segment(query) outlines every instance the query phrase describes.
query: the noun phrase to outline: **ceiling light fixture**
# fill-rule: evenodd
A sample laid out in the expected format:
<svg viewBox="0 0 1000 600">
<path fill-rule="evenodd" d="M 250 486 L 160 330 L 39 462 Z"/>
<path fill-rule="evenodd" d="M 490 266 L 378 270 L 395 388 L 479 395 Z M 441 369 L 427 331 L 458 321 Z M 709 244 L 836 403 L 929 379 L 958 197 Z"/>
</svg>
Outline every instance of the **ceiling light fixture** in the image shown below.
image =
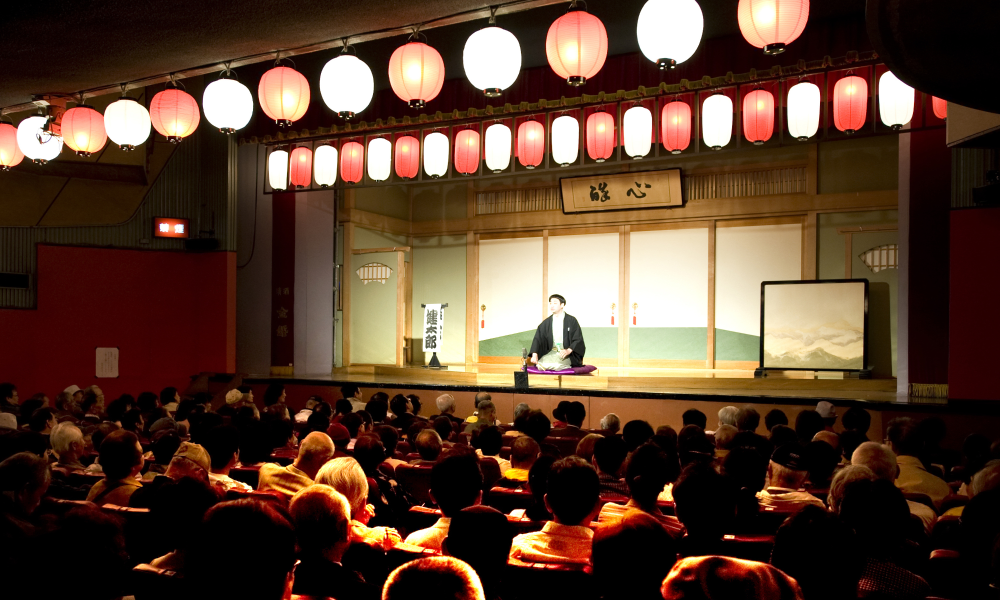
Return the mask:
<svg viewBox="0 0 1000 600">
<path fill-rule="evenodd" d="M 151 126 L 150 114 L 146 108 L 136 100 L 123 95 L 120 99 L 110 104 L 106 109 L 104 115 L 104 124 L 107 135 L 114 143 L 118 144 L 120 149 L 127 152 L 133 150 L 147 140 L 150 134 Z M 124 94 L 126 86 L 121 86 Z"/>
<path fill-rule="evenodd" d="M 86 157 L 101 150 L 107 142 L 108 137 L 105 130 L 104 117 L 91 107 L 81 103 L 75 107 L 68 110 L 63 114 L 61 122 L 61 131 L 65 145 L 80 156 Z"/>
<path fill-rule="evenodd" d="M 222 133 L 231 134 L 247 125 L 253 114 L 253 98 L 250 90 L 236 79 L 235 73 L 231 71 L 228 66 L 219 79 L 210 83 L 204 90 L 202 108 L 208 121 Z"/>
<path fill-rule="evenodd" d="M 348 54 L 349 50 L 355 50 L 345 41 L 341 54 L 328 62 L 324 67 L 320 76 L 320 90 L 322 98 L 328 107 L 344 119 L 351 119 L 368 107 L 372 99 L 374 91 L 374 80 L 371 68 L 354 54 Z"/>
<path fill-rule="evenodd" d="M 599 72 L 606 60 L 608 49 L 608 39 L 605 27 L 599 18 L 586 11 L 586 3 L 582 0 L 572 0 L 568 12 L 553 22 L 548 31 L 546 39 L 546 54 L 549 64 L 555 73 L 566 80 L 569 85 L 582 86 Z M 583 3 L 583 8 L 578 7 Z"/>
<path fill-rule="evenodd" d="M 200 121 L 200 111 L 196 100 L 185 91 L 175 87 L 165 89 L 155 95 L 150 103 L 149 115 L 153 128 L 170 142 L 175 144 L 194 133 Z"/>
<path fill-rule="evenodd" d="M 672 69 L 692 56 L 699 46 L 704 28 L 704 18 L 700 6 L 696 0 L 648 0 L 641 10 L 637 24 L 637 36 L 640 49 L 647 58 L 656 63 L 661 70 Z"/>
<path fill-rule="evenodd" d="M 406 44 L 397 48 L 390 57 L 388 72 L 391 87 L 397 96 L 408 103 L 411 108 L 423 108 L 426 103 L 437 97 L 443 85 L 445 74 L 444 62 L 439 52 L 425 43 L 413 40 L 424 35 L 415 30 Z"/>
<path fill-rule="evenodd" d="M 808 20 L 809 10 L 809 0 L 739 0 L 737 14 L 739 27 L 744 37 L 751 45 L 763 49 L 765 54 L 774 55 L 783 52 L 786 46 L 800 36 Z"/>
<path fill-rule="evenodd" d="M 515 82 L 521 69 L 522 59 L 520 44 L 512 33 L 495 25 L 496 6 L 491 8 L 490 26 L 473 33 L 466 42 L 463 53 L 463 63 L 467 78 L 474 87 L 483 91 L 487 97 L 496 97 Z"/>
<path fill-rule="evenodd" d="M 275 121 L 279 126 L 288 127 L 295 121 L 301 119 L 307 111 L 310 100 L 310 90 L 308 82 L 304 76 L 293 68 L 281 66 L 279 61 L 286 60 L 279 57 L 275 62 L 276 66 L 264 73 L 259 83 L 258 92 L 258 98 L 262 109 L 267 116 Z"/>
</svg>

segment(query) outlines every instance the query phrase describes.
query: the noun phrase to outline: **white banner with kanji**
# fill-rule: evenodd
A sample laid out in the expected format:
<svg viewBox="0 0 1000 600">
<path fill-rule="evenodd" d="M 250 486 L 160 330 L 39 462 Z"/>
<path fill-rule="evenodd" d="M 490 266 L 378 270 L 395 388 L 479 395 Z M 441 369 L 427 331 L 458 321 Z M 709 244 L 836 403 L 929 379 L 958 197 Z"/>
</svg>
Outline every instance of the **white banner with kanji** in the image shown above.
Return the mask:
<svg viewBox="0 0 1000 600">
<path fill-rule="evenodd" d="M 440 352 L 443 340 L 443 312 L 441 304 L 425 304 L 423 336 L 423 350 L 425 353 L 430 352 Z"/>
</svg>

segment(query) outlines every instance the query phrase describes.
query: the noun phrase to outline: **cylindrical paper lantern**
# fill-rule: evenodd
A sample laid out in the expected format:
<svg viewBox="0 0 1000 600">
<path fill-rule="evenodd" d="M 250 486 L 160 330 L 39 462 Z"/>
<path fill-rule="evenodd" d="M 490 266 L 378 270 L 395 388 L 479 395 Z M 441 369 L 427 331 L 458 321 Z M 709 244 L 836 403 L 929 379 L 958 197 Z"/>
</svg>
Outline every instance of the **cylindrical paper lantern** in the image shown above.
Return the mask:
<svg viewBox="0 0 1000 600">
<path fill-rule="evenodd" d="M 151 101 L 149 110 L 151 123 L 155 130 L 166 138 L 170 143 L 178 143 L 184 138 L 194 133 L 200 121 L 200 112 L 196 100 L 189 94 L 182 90 L 174 88 L 168 88 L 156 94 Z"/>
<path fill-rule="evenodd" d="M 397 96 L 408 103 L 411 108 L 422 108 L 426 102 L 433 100 L 441 90 L 445 76 L 445 67 L 441 56 L 435 49 L 424 43 L 412 41 L 396 49 L 390 59 L 388 73 L 391 87 Z"/>
<path fill-rule="evenodd" d="M 673 154 L 679 154 L 689 146 L 691 137 L 691 129 L 692 123 L 690 106 L 686 102 L 674 101 L 664 105 L 661 114 L 661 136 L 664 147 Z"/>
<path fill-rule="evenodd" d="M 539 165 L 544 157 L 545 147 L 545 138 L 544 127 L 540 122 L 530 120 L 524 122 L 518 127 L 517 138 L 517 148 L 518 160 L 520 164 L 528 169 L 533 169 Z"/>
<path fill-rule="evenodd" d="M 420 163 L 419 140 L 412 136 L 407 135 L 397 138 L 395 145 L 395 171 L 398 176 L 404 179 L 411 179 L 416 177 L 418 173 Z"/>
<path fill-rule="evenodd" d="M 948 104 L 946 100 L 936 97 L 932 97 L 932 106 L 933 114 L 940 119 L 946 120 L 947 116 L 947 108 Z"/>
<path fill-rule="evenodd" d="M 603 66 L 607 56 L 608 46 L 607 32 L 601 20 L 582 9 L 572 10 L 553 22 L 548 31 L 546 39 L 546 56 L 553 71 L 571 85 L 577 86 L 584 85 L 588 79 L 596 75 Z"/>
<path fill-rule="evenodd" d="M 561 166 L 567 166 L 577 161 L 579 155 L 580 133 L 580 125 L 576 118 L 569 115 L 563 115 L 553 120 L 551 130 L 552 160 Z"/>
<path fill-rule="evenodd" d="M 766 90 L 754 90 L 744 96 L 743 103 L 743 115 L 742 115 L 744 134 L 747 140 L 752 142 L 756 145 L 761 145 L 769 139 L 773 133 L 774 119 L 774 96 Z"/>
<path fill-rule="evenodd" d="M 202 106 L 206 119 L 223 133 L 231 134 L 247 125 L 253 113 L 253 101 L 251 92 L 247 87 L 235 79 L 223 78 L 210 83 L 204 90 Z"/>
<path fill-rule="evenodd" d="M 20 149 L 17 142 L 17 130 L 11 123 L 0 123 L 0 170 L 7 171 L 12 167 L 20 163 L 24 159 L 24 154 Z"/>
<path fill-rule="evenodd" d="M 455 146 L 454 161 L 456 170 L 463 175 L 469 175 L 474 173 L 479 169 L 480 143 L 480 135 L 478 131 L 472 130 L 462 130 L 456 135 L 455 142 Z"/>
<path fill-rule="evenodd" d="M 802 32 L 808 19 L 809 9 L 809 0 L 739 0 L 737 12 L 739 27 L 745 39 L 754 46 L 763 49 L 765 54 L 777 54 L 783 52 L 786 45 L 797 39 Z"/>
<path fill-rule="evenodd" d="M 332 186 L 336 183 L 338 160 L 338 152 L 336 148 L 332 146 L 324 144 L 316 148 L 314 155 L 314 176 L 316 184 L 324 188 Z"/>
<path fill-rule="evenodd" d="M 273 190 L 285 190 L 288 186 L 289 162 L 289 155 L 287 151 L 283 150 L 276 150 L 268 156 L 268 182 Z"/>
<path fill-rule="evenodd" d="M 898 130 L 912 119 L 915 93 L 913 88 L 900 80 L 891 72 L 887 71 L 879 78 L 879 109 L 882 122 L 894 130 Z"/>
<path fill-rule="evenodd" d="M 467 40 L 463 54 L 463 62 L 467 78 L 474 87 L 483 91 L 487 97 L 495 97 L 515 82 L 521 68 L 521 50 L 517 38 L 507 30 L 491 25 L 474 33 Z"/>
<path fill-rule="evenodd" d="M 364 148 L 361 143 L 351 141 L 342 145 L 340 155 L 341 164 L 340 167 L 342 180 L 350 184 L 356 184 L 362 180 L 364 169 Z"/>
<path fill-rule="evenodd" d="M 423 147 L 423 160 L 424 170 L 427 175 L 435 179 L 446 175 L 447 173 L 449 158 L 449 140 L 447 136 L 439 132 L 432 132 L 424 138 Z"/>
<path fill-rule="evenodd" d="M 623 116 L 624 149 L 630 157 L 637 160 L 642 158 L 650 152 L 653 127 L 653 120 L 651 111 L 642 106 L 633 106 L 627 110 Z"/>
<path fill-rule="evenodd" d="M 303 117 L 308 108 L 310 100 L 310 90 L 308 82 L 304 76 L 292 68 L 281 66 L 276 66 L 265 73 L 262 77 L 259 84 L 258 95 L 261 108 L 269 118 L 274 119 L 279 126 L 289 126 L 295 121 Z"/>
<path fill-rule="evenodd" d="M 733 101 L 727 96 L 723 94 L 716 94 L 707 98 L 703 104 L 702 113 L 703 138 L 707 146 L 714 150 L 718 150 L 727 145 L 731 140 L 733 121 Z"/>
<path fill-rule="evenodd" d="M 673 69 L 676 65 L 689 59 L 698 48 L 703 33 L 704 21 L 702 10 L 696 0 L 647 0 L 640 13 L 637 25 L 637 36 L 640 49 L 647 58 L 656 63 L 660 69 Z"/>
<path fill-rule="evenodd" d="M 107 136 L 104 126 L 104 117 L 90 106 L 80 105 L 66 111 L 63 115 L 61 126 L 64 143 L 72 150 L 81 156 L 89 156 L 93 153 L 101 150 L 107 141 Z"/>
<path fill-rule="evenodd" d="M 615 146 L 615 130 L 614 117 L 606 112 L 601 111 L 591 114 L 586 120 L 586 148 L 590 158 L 600 163 L 611 157 Z"/>
<path fill-rule="evenodd" d="M 819 123 L 821 102 L 820 90 L 817 86 L 807 81 L 802 81 L 789 89 L 787 104 L 788 126 L 790 135 L 801 141 L 807 140 L 817 133 Z"/>
<path fill-rule="evenodd" d="M 509 127 L 501 123 L 494 123 L 487 128 L 485 133 L 484 148 L 486 166 L 494 173 L 499 173 L 507 169 L 510 164 L 512 140 L 512 133 Z"/>
<path fill-rule="evenodd" d="M 106 135 L 124 151 L 130 151 L 147 140 L 150 134 L 151 122 L 149 113 L 145 107 L 134 99 L 127 97 L 123 97 L 107 106 L 104 115 Z"/>
<path fill-rule="evenodd" d="M 367 170 L 369 178 L 375 181 L 384 181 L 389 178 L 391 171 L 392 150 L 391 143 L 388 139 L 382 138 L 375 138 L 369 141 L 368 147 Z"/>
<path fill-rule="evenodd" d="M 329 108 L 345 119 L 352 118 L 368 106 L 373 96 L 374 90 L 373 73 L 367 64 L 354 55 L 344 53 L 326 63 L 321 73 L 320 82 L 321 96 Z"/>
<path fill-rule="evenodd" d="M 297 147 L 292 151 L 290 161 L 290 181 L 291 185 L 297 188 L 302 188 L 310 185 L 312 166 L 312 152 L 309 148 L 303 147 Z"/>
<path fill-rule="evenodd" d="M 863 78 L 851 75 L 840 79 L 835 85 L 833 102 L 834 124 L 837 129 L 848 134 L 852 134 L 863 127 L 866 119 L 868 95 L 867 84 Z"/>
<path fill-rule="evenodd" d="M 62 150 L 63 144 L 62 137 L 42 131 L 47 119 L 43 116 L 33 116 L 25 119 L 18 125 L 16 137 L 18 146 L 23 154 L 37 164 L 44 164 L 56 158 Z"/>
</svg>

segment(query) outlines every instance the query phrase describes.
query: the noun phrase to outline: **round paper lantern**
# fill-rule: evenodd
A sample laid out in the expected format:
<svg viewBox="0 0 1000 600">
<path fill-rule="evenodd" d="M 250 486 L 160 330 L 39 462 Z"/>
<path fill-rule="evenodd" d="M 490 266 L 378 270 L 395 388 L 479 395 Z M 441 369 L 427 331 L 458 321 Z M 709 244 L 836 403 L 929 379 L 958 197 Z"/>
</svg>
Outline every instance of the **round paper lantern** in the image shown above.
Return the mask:
<svg viewBox="0 0 1000 600">
<path fill-rule="evenodd" d="M 7 171 L 11 168 L 19 164 L 24 158 L 24 154 L 19 147 L 17 140 L 17 130 L 11 123 L 0 123 L 0 170 Z"/>
<path fill-rule="evenodd" d="M 253 99 L 250 90 L 236 79 L 223 78 L 212 82 L 204 90 L 202 106 L 207 120 L 222 133 L 231 134 L 247 125 L 253 113 Z"/>
<path fill-rule="evenodd" d="M 310 100 L 310 90 L 308 82 L 305 77 L 292 68 L 281 66 L 276 66 L 265 73 L 261 78 L 258 89 L 258 96 L 261 108 L 268 117 L 274 120 L 280 126 L 289 126 L 295 121 L 303 117 L 308 108 Z"/>
<path fill-rule="evenodd" d="M 573 86 L 580 86 L 600 71 L 606 59 L 608 48 L 607 32 L 601 20 L 582 9 L 572 9 L 558 19 L 549 28 L 546 39 L 546 55 L 549 63 L 554 72 Z"/>
<path fill-rule="evenodd" d="M 449 140 L 447 136 L 439 132 L 432 132 L 424 138 L 423 149 L 423 160 L 424 170 L 427 175 L 433 178 L 439 178 L 447 174 L 449 158 Z"/>
<path fill-rule="evenodd" d="M 274 190 L 284 190 L 288 188 L 289 156 L 287 150 L 275 150 L 268 156 L 268 180 L 270 187 Z"/>
<path fill-rule="evenodd" d="M 369 105 L 374 93 L 374 84 L 373 73 L 367 64 L 354 55 L 344 53 L 326 63 L 321 73 L 320 82 L 321 96 L 326 105 L 343 119 L 350 119 L 362 111 Z"/>
<path fill-rule="evenodd" d="M 151 101 L 149 110 L 151 123 L 155 130 L 166 138 L 170 143 L 178 143 L 184 138 L 194 133 L 200 121 L 200 112 L 196 100 L 189 94 L 181 89 L 170 88 L 157 93 Z"/>
<path fill-rule="evenodd" d="M 544 127 L 540 122 L 528 120 L 524 122 L 518 127 L 517 136 L 517 150 L 518 160 L 520 164 L 528 169 L 533 169 L 540 164 L 544 155 L 545 147 L 545 138 Z"/>
<path fill-rule="evenodd" d="M 789 91 L 787 103 L 788 127 L 790 135 L 801 141 L 807 140 L 816 134 L 819 125 L 821 98 L 819 87 L 809 82 L 803 81 L 791 87 Z"/>
<path fill-rule="evenodd" d="M 835 85 L 833 102 L 834 124 L 837 129 L 846 133 L 851 134 L 862 128 L 866 119 L 868 93 L 866 81 L 860 77 L 851 75 L 840 79 Z"/>
<path fill-rule="evenodd" d="M 714 150 L 718 150 L 727 145 L 731 139 L 733 120 L 733 101 L 727 96 L 723 94 L 717 94 L 707 98 L 703 104 L 702 113 L 703 138 L 707 146 Z"/>
<path fill-rule="evenodd" d="M 291 185 L 297 188 L 304 188 L 310 184 L 312 173 L 312 152 L 309 148 L 303 147 L 297 147 L 291 151 L 289 172 Z"/>
<path fill-rule="evenodd" d="M 653 127 L 653 120 L 651 111 L 642 106 L 633 106 L 627 110 L 623 116 L 624 149 L 629 156 L 637 161 L 647 155 L 651 149 L 651 142 Z"/>
<path fill-rule="evenodd" d="M 467 40 L 463 54 L 463 62 L 467 78 L 474 87 L 483 91 L 487 97 L 498 97 L 503 90 L 511 86 L 516 80 L 521 68 L 521 52 L 519 42 L 513 34 L 506 30 L 492 25 L 473 33 Z"/>
<path fill-rule="evenodd" d="M 773 135 L 774 117 L 774 97 L 770 92 L 763 90 L 754 90 L 744 96 L 743 103 L 743 113 L 742 117 L 744 133 L 747 140 L 752 142 L 756 145 L 760 145 L 767 141 Z"/>
<path fill-rule="evenodd" d="M 743 36 L 751 45 L 763 49 L 765 54 L 773 55 L 783 52 L 786 45 L 797 39 L 802 32 L 808 19 L 809 9 L 809 0 L 738 0 L 738 23 Z"/>
<path fill-rule="evenodd" d="M 553 120 L 551 130 L 552 157 L 554 162 L 564 167 L 576 162 L 579 154 L 580 132 L 580 125 L 576 118 L 568 115 L 563 115 Z"/>
<path fill-rule="evenodd" d="M 912 119 L 914 107 L 914 89 L 900 80 L 891 72 L 887 71 L 880 77 L 878 92 L 880 117 L 883 123 L 893 130 L 898 130 Z"/>
<path fill-rule="evenodd" d="M 615 146 L 615 130 L 614 119 L 608 112 L 601 111 L 591 114 L 586 120 L 586 148 L 590 158 L 600 163 L 611 157 Z"/>
<path fill-rule="evenodd" d="M 63 142 L 62 137 L 46 132 L 41 129 L 47 124 L 47 117 L 41 116 L 33 116 L 25 119 L 18 125 L 16 138 L 18 146 L 23 154 L 37 164 L 44 164 L 56 158 L 62 150 Z"/>
<path fill-rule="evenodd" d="M 338 152 L 335 147 L 328 145 L 321 145 L 315 149 L 314 158 L 314 173 L 315 183 L 325 188 L 335 185 L 337 174 Z"/>
<path fill-rule="evenodd" d="M 948 104 L 946 100 L 936 97 L 932 97 L 932 106 L 933 114 L 940 119 L 946 120 L 947 116 L 947 106 Z"/>
<path fill-rule="evenodd" d="M 469 175 L 474 173 L 479 169 L 480 153 L 480 135 L 478 131 L 472 130 L 462 130 L 456 135 L 455 142 L 454 164 L 457 171 L 463 175 Z"/>
<path fill-rule="evenodd" d="M 392 150 L 392 144 L 388 139 L 382 138 L 375 138 L 369 141 L 368 147 L 367 170 L 369 178 L 375 181 L 384 181 L 388 179 L 391 172 Z"/>
<path fill-rule="evenodd" d="M 691 133 L 691 108 L 686 102 L 674 101 L 664 105 L 661 114 L 661 135 L 663 146 L 673 154 L 678 154 L 687 148 L 690 143 Z"/>
<path fill-rule="evenodd" d="M 364 169 L 364 147 L 360 143 L 351 141 L 346 143 L 342 146 L 340 155 L 341 165 L 340 167 L 342 180 L 350 184 L 355 184 L 360 182 L 362 178 Z"/>
<path fill-rule="evenodd" d="M 151 122 L 149 113 L 145 107 L 132 98 L 124 97 L 108 105 L 104 113 L 105 129 L 108 137 L 124 151 L 130 151 L 147 140 L 150 134 Z"/>
<path fill-rule="evenodd" d="M 80 105 L 66 111 L 63 115 L 61 125 L 62 136 L 65 145 L 78 154 L 85 157 L 101 150 L 107 142 L 107 135 L 104 125 L 104 117 L 90 106 Z"/>
<path fill-rule="evenodd" d="M 485 133 L 484 148 L 486 166 L 494 173 L 499 173 L 507 169 L 510 164 L 512 140 L 512 133 L 509 127 L 501 123 L 494 123 L 487 128 Z"/>
<path fill-rule="evenodd" d="M 418 175 L 420 161 L 419 140 L 412 136 L 407 135 L 397 138 L 395 145 L 395 171 L 398 176 L 404 179 L 413 179 Z"/>
<path fill-rule="evenodd" d="M 660 69 L 674 69 L 676 65 L 689 59 L 698 48 L 703 33 L 704 21 L 702 10 L 696 0 L 647 0 L 640 13 L 637 25 L 637 36 L 640 49 L 647 58 L 657 64 Z"/>
<path fill-rule="evenodd" d="M 422 108 L 426 102 L 433 100 L 440 92 L 445 76 L 445 67 L 440 54 L 433 48 L 421 42 L 412 41 L 394 50 L 390 58 L 388 74 L 391 86 L 395 94 L 412 108 Z"/>
</svg>

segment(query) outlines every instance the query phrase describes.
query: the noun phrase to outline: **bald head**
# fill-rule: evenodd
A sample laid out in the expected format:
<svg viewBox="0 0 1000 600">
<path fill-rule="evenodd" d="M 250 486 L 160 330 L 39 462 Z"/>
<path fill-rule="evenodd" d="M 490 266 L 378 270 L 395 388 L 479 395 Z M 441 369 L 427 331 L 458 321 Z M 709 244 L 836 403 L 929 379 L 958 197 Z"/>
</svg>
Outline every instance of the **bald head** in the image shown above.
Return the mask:
<svg viewBox="0 0 1000 600">
<path fill-rule="evenodd" d="M 875 442 L 864 442 L 857 447 L 851 457 L 851 464 L 865 466 L 869 468 L 875 475 L 879 479 L 891 481 L 895 481 L 898 475 L 898 468 L 895 454 L 886 446 Z"/>
<path fill-rule="evenodd" d="M 839 435 L 830 431 L 823 430 L 816 433 L 811 441 L 821 441 L 826 443 L 839 452 L 841 448 Z"/>
<path fill-rule="evenodd" d="M 325 432 L 315 431 L 307 435 L 301 442 L 298 455 L 295 461 L 294 466 L 314 479 L 320 468 L 333 457 L 335 449 L 332 439 Z"/>
</svg>

